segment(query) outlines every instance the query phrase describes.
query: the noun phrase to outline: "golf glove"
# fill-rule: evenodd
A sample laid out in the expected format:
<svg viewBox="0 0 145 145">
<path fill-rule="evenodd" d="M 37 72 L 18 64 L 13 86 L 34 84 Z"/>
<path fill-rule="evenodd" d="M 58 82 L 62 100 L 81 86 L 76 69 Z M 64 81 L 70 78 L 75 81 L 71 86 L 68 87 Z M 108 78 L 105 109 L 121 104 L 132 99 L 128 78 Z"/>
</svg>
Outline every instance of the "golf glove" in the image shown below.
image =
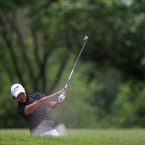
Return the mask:
<svg viewBox="0 0 145 145">
<path fill-rule="evenodd" d="M 57 102 L 59 103 L 63 102 L 63 101 L 65 98 L 65 93 L 63 92 L 62 94 L 58 96 L 58 98 Z"/>
</svg>

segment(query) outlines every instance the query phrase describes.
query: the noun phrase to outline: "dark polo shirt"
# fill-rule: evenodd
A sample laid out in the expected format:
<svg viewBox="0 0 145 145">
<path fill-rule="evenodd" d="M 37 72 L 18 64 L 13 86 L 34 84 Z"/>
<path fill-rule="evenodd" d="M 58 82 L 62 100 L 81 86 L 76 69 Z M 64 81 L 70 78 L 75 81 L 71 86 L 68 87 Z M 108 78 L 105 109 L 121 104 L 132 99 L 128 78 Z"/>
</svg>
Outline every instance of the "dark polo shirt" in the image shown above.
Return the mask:
<svg viewBox="0 0 145 145">
<path fill-rule="evenodd" d="M 28 95 L 27 97 L 27 101 L 24 103 L 20 103 L 20 101 L 17 108 L 18 114 L 22 116 L 27 123 L 29 127 L 30 131 L 30 135 L 31 134 L 37 135 L 42 134 L 53 129 L 54 129 L 54 125 L 51 120 L 48 114 L 45 106 L 41 106 L 41 107 L 37 109 L 33 112 L 31 114 L 27 115 L 24 114 L 24 110 L 27 105 L 31 104 L 36 101 L 44 97 L 45 97 L 45 95 L 40 93 L 35 93 L 31 95 Z"/>
</svg>

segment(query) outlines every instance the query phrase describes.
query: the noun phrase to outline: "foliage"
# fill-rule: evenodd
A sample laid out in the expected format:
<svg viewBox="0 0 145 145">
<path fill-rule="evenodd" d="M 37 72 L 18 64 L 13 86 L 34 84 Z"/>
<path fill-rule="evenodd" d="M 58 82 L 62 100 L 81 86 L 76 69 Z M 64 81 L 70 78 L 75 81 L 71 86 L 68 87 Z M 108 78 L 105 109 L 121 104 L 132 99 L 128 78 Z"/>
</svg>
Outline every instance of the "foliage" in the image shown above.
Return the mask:
<svg viewBox="0 0 145 145">
<path fill-rule="evenodd" d="M 69 83 L 66 95 L 66 98 L 63 103 L 62 103 L 60 108 L 56 110 L 52 110 L 48 109 L 49 112 L 54 121 L 55 125 L 63 123 L 66 127 L 71 128 L 91 128 L 96 124 L 95 113 L 96 113 L 95 110 L 94 106 L 91 105 L 87 102 L 92 99 L 94 95 L 93 92 L 98 90 L 99 88 L 98 86 L 96 89 L 96 83 L 95 81 L 90 84 L 89 87 L 89 92 L 88 90 L 88 86 L 86 85 L 87 79 L 88 78 L 83 76 L 85 76 L 84 72 L 85 72 L 87 68 L 85 67 L 90 64 L 84 65 L 80 63 L 77 63 L 78 66 Z M 62 80 L 59 85 L 61 86 L 66 83 L 66 79 L 69 73 L 70 73 L 69 70 L 65 70 L 65 72 L 62 77 Z M 69 66 L 71 66 L 73 62 L 71 60 L 69 63 Z M 88 116 L 89 114 L 89 118 Z"/>
<path fill-rule="evenodd" d="M 91 51 L 88 49 L 83 57 L 85 61 L 91 60 L 95 65 L 96 69 L 100 68 L 113 67 L 117 68 L 118 70 L 122 72 L 125 80 L 132 79 L 140 81 L 144 81 L 144 63 L 143 63 L 145 51 L 144 48 L 144 39 L 145 39 L 143 30 L 144 28 L 144 10 L 141 5 L 145 2 L 133 1 L 131 5 L 126 5 L 118 2 L 114 2 L 111 6 L 106 4 L 102 2 L 94 2 L 93 8 L 88 9 L 87 11 L 92 17 L 85 15 L 88 23 L 88 33 L 91 43 L 88 44 L 88 48 L 91 48 Z M 92 75 L 96 75 L 92 72 L 90 72 L 90 78 L 93 78 Z M 105 11 L 101 11 L 102 8 Z"/>
<path fill-rule="evenodd" d="M 145 92 L 143 88 L 142 90 L 142 86 L 143 84 L 141 83 L 137 85 L 136 86 L 135 90 L 133 91 L 128 87 L 130 83 L 129 81 L 126 85 L 120 86 L 120 93 L 119 93 L 117 98 L 115 102 L 115 111 L 114 109 L 115 116 L 118 121 L 116 123 L 117 126 L 128 127 L 136 126 L 137 127 L 144 127 L 145 116 L 144 111 L 145 103 L 144 105 L 145 96 Z M 117 118 L 120 118 L 119 121 Z"/>
<path fill-rule="evenodd" d="M 74 0 L 67 1 L 63 0 L 57 1 L 50 1 L 46 0 L 40 1 L 34 0 L 30 2 L 26 0 L 18 1 L 12 1 L 9 0 L 0 2 L 0 60 L 1 79 L 0 86 L 2 98 L 0 98 L 0 105 L 4 107 L 0 110 L 1 122 L 1 127 L 13 127 L 14 121 L 20 127 L 23 123 L 15 113 L 16 104 L 12 103 L 9 99 L 9 88 L 14 82 L 19 82 L 25 86 L 28 94 L 34 91 L 40 91 L 49 94 L 63 86 L 67 77 L 71 70 L 70 64 L 73 63 L 81 48 L 83 43 L 83 36 L 87 35 L 89 39 L 85 49 L 82 54 L 79 67 L 75 70 L 77 80 L 73 83 L 72 88 L 68 94 L 69 98 L 64 105 L 53 117 L 58 124 L 58 120 L 64 122 L 69 127 L 130 127 L 136 127 L 134 126 L 144 127 L 143 123 L 145 119 L 144 108 L 144 69 L 145 61 L 144 52 L 145 54 L 144 43 L 145 37 L 143 32 L 145 25 L 145 14 L 144 1 L 132 0 L 131 1 L 107 0 L 78 1 Z M 61 117 L 62 111 L 64 113 Z"/>
</svg>

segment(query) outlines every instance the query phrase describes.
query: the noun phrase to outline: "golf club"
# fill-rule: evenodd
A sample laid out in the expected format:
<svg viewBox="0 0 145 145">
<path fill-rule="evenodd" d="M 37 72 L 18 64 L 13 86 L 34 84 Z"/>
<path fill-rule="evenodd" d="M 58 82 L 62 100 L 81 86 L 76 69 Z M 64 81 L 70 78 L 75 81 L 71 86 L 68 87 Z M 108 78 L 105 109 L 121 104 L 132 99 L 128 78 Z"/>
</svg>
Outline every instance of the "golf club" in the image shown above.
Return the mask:
<svg viewBox="0 0 145 145">
<path fill-rule="evenodd" d="M 67 87 L 73 73 L 77 63 L 83 50 L 87 40 L 88 40 L 88 37 L 86 35 L 85 38 L 82 40 L 86 40 L 85 41 L 81 50 L 75 63 L 69 77 L 65 86 L 66 89 Z"/>
<path fill-rule="evenodd" d="M 88 39 L 88 37 L 86 35 L 83 40 L 85 41 L 82 48 L 80 52 L 74 65 L 71 72 L 69 77 L 66 83 L 65 88 L 67 88 L 69 82 L 73 73 L 77 63 L 83 50 Z M 64 94 L 66 94 L 62 92 L 62 93 L 59 97 L 59 98 L 63 97 L 61 98 L 65 98 Z"/>
</svg>

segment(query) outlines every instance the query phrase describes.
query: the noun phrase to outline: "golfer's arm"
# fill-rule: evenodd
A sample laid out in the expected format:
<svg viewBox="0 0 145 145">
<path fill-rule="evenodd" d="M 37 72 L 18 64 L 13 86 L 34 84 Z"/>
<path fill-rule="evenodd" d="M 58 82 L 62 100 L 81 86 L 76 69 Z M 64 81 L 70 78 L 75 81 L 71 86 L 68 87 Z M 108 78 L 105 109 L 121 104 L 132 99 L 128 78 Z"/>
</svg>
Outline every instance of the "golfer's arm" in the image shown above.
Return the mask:
<svg viewBox="0 0 145 145">
<path fill-rule="evenodd" d="M 56 93 L 55 93 L 49 96 L 44 97 L 37 101 L 31 104 L 26 106 L 24 110 L 25 115 L 28 115 L 33 112 L 37 109 L 43 105 L 47 106 L 53 109 L 57 108 L 58 106 L 59 108 L 59 103 L 51 101 L 54 99 L 54 98 L 58 96 L 58 92 Z"/>
<path fill-rule="evenodd" d="M 38 99 L 38 101 L 26 106 L 24 110 L 25 115 L 29 115 L 30 114 L 43 105 L 41 98 L 39 101 Z"/>
<path fill-rule="evenodd" d="M 57 101 L 51 101 L 47 103 L 47 107 L 51 108 L 52 109 L 57 109 L 60 105 L 62 103 L 58 103 Z"/>
<path fill-rule="evenodd" d="M 44 100 L 45 98 L 46 104 L 48 102 L 49 103 L 50 102 L 59 95 L 61 94 L 58 92 L 57 92 L 53 94 L 45 97 Z"/>
<path fill-rule="evenodd" d="M 55 109 L 59 107 L 60 105 L 61 104 L 56 101 L 51 101 L 59 95 L 61 94 L 57 93 L 59 92 L 55 93 L 49 96 L 45 97 L 45 106 L 49 107 L 50 108 Z"/>
</svg>

